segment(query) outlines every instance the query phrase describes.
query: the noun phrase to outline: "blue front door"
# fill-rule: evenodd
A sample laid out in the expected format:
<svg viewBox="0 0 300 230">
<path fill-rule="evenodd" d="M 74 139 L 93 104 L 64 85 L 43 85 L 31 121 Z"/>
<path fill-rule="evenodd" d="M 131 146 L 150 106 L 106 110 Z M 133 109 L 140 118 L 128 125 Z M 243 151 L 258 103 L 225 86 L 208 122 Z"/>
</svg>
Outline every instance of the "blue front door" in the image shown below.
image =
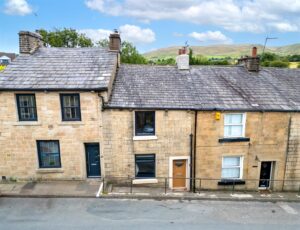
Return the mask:
<svg viewBox="0 0 300 230">
<path fill-rule="evenodd" d="M 99 144 L 97 143 L 89 143 L 85 144 L 86 157 L 87 167 L 87 177 L 100 177 L 101 175 L 100 157 Z"/>
</svg>

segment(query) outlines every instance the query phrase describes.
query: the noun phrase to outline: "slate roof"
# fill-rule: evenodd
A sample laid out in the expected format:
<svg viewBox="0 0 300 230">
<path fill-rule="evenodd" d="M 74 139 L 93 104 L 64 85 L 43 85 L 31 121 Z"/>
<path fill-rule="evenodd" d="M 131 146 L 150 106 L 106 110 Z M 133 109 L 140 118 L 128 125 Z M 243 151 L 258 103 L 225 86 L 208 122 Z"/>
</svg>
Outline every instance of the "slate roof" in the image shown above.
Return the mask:
<svg viewBox="0 0 300 230">
<path fill-rule="evenodd" d="M 242 66 L 219 67 L 217 66 L 193 66 L 188 70 L 179 70 L 174 66 L 165 66 L 127 65 L 121 65 L 115 80 L 113 92 L 107 107 L 113 108 L 154 109 L 184 109 L 207 110 L 224 110 L 267 111 L 300 111 L 300 70 L 293 69 L 264 68 L 257 73 L 249 72 Z"/>
<path fill-rule="evenodd" d="M 0 72 L 0 90 L 101 90 L 107 87 L 114 70 L 114 66 L 117 60 L 117 54 L 102 48 L 41 48 L 31 55 L 20 55 L 2 72 Z"/>
</svg>

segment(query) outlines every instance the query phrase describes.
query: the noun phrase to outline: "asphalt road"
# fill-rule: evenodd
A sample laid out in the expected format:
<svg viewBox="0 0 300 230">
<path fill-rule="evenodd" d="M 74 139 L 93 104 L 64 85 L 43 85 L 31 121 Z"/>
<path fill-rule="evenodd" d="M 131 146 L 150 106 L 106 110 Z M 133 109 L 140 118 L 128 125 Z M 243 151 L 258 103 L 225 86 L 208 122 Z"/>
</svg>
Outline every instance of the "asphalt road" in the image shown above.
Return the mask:
<svg viewBox="0 0 300 230">
<path fill-rule="evenodd" d="M 143 200 L 115 200 L 93 199 L 42 199 L 0 198 L 0 230 L 51 230 L 61 229 L 68 230 L 85 229 L 83 230 L 94 229 L 152 229 L 183 229 L 187 230 L 196 229 L 217 229 L 225 230 L 246 229 L 257 230 L 261 229 L 268 230 L 283 229 L 287 230 L 292 229 L 300 230 L 300 203 L 239 202 L 219 201 L 177 201 L 171 200 L 165 201 Z"/>
</svg>

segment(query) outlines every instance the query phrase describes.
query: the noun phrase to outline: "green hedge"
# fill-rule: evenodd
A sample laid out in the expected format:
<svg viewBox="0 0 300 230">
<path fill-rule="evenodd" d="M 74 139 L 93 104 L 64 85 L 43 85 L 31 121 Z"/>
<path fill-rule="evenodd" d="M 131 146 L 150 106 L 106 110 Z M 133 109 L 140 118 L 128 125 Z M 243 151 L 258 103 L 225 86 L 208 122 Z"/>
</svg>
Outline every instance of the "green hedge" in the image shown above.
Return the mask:
<svg viewBox="0 0 300 230">
<path fill-rule="evenodd" d="M 269 67 L 274 67 L 283 68 L 287 68 L 289 67 L 289 63 L 288 62 L 278 61 L 264 61 L 263 63 L 262 61 L 262 66 Z"/>
</svg>

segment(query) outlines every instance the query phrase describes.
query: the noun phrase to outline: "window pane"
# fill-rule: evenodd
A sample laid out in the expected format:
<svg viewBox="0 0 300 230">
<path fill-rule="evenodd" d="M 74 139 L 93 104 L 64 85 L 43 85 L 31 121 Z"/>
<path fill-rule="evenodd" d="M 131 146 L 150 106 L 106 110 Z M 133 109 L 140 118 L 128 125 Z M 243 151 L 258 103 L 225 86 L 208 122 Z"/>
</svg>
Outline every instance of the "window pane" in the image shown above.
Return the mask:
<svg viewBox="0 0 300 230">
<path fill-rule="evenodd" d="M 225 117 L 225 124 L 242 124 L 243 120 L 243 114 L 226 114 Z"/>
<path fill-rule="evenodd" d="M 230 137 L 231 135 L 231 126 L 225 126 L 224 129 L 224 136 L 226 137 Z"/>
<path fill-rule="evenodd" d="M 62 166 L 60 164 L 60 157 L 59 146 L 58 141 L 42 141 L 38 142 L 40 167 L 45 168 L 58 167 Z"/>
<path fill-rule="evenodd" d="M 60 167 L 60 157 L 58 153 L 57 154 L 41 153 L 41 167 Z"/>
<path fill-rule="evenodd" d="M 61 95 L 62 99 L 63 121 L 64 120 L 80 120 L 80 110 L 79 95 Z"/>
<path fill-rule="evenodd" d="M 231 129 L 230 136 L 238 137 L 243 136 L 243 127 L 242 125 L 240 126 L 231 126 L 230 129 Z"/>
<path fill-rule="evenodd" d="M 48 141 L 50 142 L 40 142 L 40 151 L 43 153 L 57 153 L 59 152 L 58 143 L 56 142 L 50 141 L 52 142 Z"/>
<path fill-rule="evenodd" d="M 20 95 L 19 98 L 20 107 L 33 107 L 35 106 L 34 97 L 35 96 L 29 95 Z"/>
<path fill-rule="evenodd" d="M 240 176 L 240 168 L 223 168 L 222 171 L 222 178 L 239 178 Z"/>
<path fill-rule="evenodd" d="M 232 166 L 240 166 L 240 157 L 224 157 L 223 160 L 223 167 Z"/>
<path fill-rule="evenodd" d="M 144 156 L 138 155 L 140 156 L 136 156 L 136 177 L 140 177 L 145 178 L 155 177 L 155 156 L 153 155 L 142 155 Z"/>
<path fill-rule="evenodd" d="M 136 112 L 135 127 L 136 125 L 136 135 L 154 135 L 155 133 L 155 112 Z"/>
<path fill-rule="evenodd" d="M 33 95 L 17 95 L 18 108 L 19 118 L 20 121 L 30 121 L 37 120 L 37 114 L 36 109 L 35 96 Z"/>
</svg>

